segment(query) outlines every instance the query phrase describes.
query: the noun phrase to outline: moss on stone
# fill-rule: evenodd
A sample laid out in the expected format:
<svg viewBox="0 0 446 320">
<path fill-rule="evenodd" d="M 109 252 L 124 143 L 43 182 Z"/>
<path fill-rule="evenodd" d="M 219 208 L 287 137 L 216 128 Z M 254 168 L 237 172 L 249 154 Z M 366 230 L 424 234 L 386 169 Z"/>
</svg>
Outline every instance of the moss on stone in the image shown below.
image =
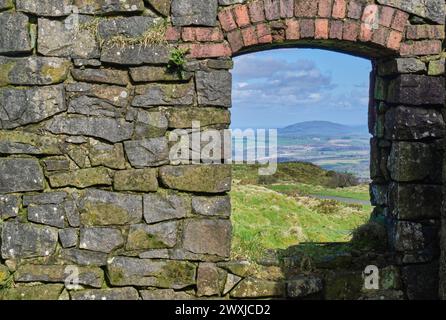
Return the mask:
<svg viewBox="0 0 446 320">
<path fill-rule="evenodd" d="M 178 261 L 168 261 L 165 267 L 161 269 L 161 272 L 157 276 L 157 282 L 160 287 L 168 287 L 166 288 L 174 287 L 176 283 L 186 283 L 190 281 L 191 283 L 195 281 L 196 275 L 196 266 L 190 262 Z"/>
<path fill-rule="evenodd" d="M 20 131 L 0 131 L 0 142 L 13 143 L 28 145 L 39 149 L 38 153 L 50 155 L 57 155 L 62 154 L 60 147 L 60 143 L 58 139 L 51 137 Z"/>
<path fill-rule="evenodd" d="M 158 249 L 164 248 L 166 247 L 165 243 L 154 234 L 149 234 L 142 229 L 138 229 L 130 233 L 128 237 L 128 248 L 126 249 L 133 250 Z"/>
<path fill-rule="evenodd" d="M 0 290 L 0 300 L 57 300 L 63 289 L 65 285 L 61 284 L 47 284 L 45 285 L 29 286 L 25 286 Z"/>
<path fill-rule="evenodd" d="M 8 279 L 10 275 L 9 271 L 7 267 L 3 265 L 0 265 L 0 286 L 4 286 Z"/>
<path fill-rule="evenodd" d="M 64 62 L 59 65 L 49 64 L 47 64 L 43 65 L 41 69 L 41 73 L 44 78 L 51 80 L 52 83 L 58 83 L 62 82 L 66 80 L 68 75 L 68 71 L 70 67 L 70 62 Z"/>
<path fill-rule="evenodd" d="M 84 207 L 81 213 L 81 223 L 86 226 L 107 225 L 123 225 L 129 222 L 129 213 L 123 208 L 112 204 L 100 202 L 88 202 Z"/>
<path fill-rule="evenodd" d="M 16 64 L 16 62 L 12 61 L 10 61 L 6 63 L 0 65 L 0 86 L 4 86 L 10 84 L 9 75 L 11 71 L 12 71 Z"/>
<path fill-rule="evenodd" d="M 77 170 L 65 173 L 56 173 L 49 176 L 50 185 L 54 188 L 70 186 L 81 188 L 86 188 L 91 186 L 100 185 L 111 185 L 112 181 L 108 169 L 101 167 L 91 168 Z"/>
</svg>

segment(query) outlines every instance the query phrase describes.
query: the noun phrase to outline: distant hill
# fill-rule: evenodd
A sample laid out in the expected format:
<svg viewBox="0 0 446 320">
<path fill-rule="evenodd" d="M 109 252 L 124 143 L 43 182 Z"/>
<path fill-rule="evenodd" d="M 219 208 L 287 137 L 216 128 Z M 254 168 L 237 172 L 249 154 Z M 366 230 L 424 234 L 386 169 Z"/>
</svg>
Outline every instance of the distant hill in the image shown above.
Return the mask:
<svg viewBox="0 0 446 320">
<path fill-rule="evenodd" d="M 294 124 L 278 130 L 278 134 L 282 136 L 300 136 L 333 137 L 339 137 L 349 135 L 367 135 L 368 131 L 367 126 L 350 126 L 332 122 L 326 121 L 311 121 L 307 122 L 303 122 Z"/>
</svg>

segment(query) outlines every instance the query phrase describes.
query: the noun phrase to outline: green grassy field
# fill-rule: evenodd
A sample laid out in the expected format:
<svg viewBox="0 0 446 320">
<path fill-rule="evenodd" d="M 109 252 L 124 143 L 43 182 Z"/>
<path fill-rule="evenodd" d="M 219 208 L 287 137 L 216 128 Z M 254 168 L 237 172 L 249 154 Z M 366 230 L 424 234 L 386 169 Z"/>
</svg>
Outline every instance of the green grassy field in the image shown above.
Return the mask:
<svg viewBox="0 0 446 320">
<path fill-rule="evenodd" d="M 272 184 L 259 184 L 256 175 L 258 166 L 234 166 L 234 185 L 231 194 L 233 208 L 232 212 L 233 228 L 233 258 L 255 261 L 261 257 L 267 249 L 285 249 L 303 242 L 348 242 L 351 238 L 353 230 L 367 222 L 373 207 L 365 205 L 348 204 L 333 200 L 322 200 L 314 198 L 310 195 L 333 196 L 361 200 L 369 200 L 368 187 L 363 185 L 345 188 L 328 188 L 330 174 L 315 165 L 301 163 L 281 164 Z"/>
</svg>

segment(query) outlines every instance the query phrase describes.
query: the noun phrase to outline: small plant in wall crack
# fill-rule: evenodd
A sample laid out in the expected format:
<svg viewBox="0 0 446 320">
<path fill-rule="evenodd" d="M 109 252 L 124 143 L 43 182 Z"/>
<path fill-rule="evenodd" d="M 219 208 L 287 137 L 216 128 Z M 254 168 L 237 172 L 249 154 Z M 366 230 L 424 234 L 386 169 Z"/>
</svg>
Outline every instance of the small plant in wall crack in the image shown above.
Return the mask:
<svg viewBox="0 0 446 320">
<path fill-rule="evenodd" d="M 186 56 L 189 51 L 189 49 L 181 48 L 175 48 L 170 52 L 170 56 L 168 64 L 168 70 L 173 73 L 176 72 L 182 80 L 185 76 L 185 65 L 187 61 Z"/>
</svg>

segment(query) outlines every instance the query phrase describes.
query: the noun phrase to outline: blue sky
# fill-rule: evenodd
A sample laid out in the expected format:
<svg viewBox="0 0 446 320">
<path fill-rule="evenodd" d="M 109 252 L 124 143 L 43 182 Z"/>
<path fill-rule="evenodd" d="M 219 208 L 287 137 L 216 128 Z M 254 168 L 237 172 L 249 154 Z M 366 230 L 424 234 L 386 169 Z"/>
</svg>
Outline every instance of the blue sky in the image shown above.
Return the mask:
<svg viewBox="0 0 446 320">
<path fill-rule="evenodd" d="M 235 58 L 235 66 L 233 70 L 233 93 L 232 128 L 278 128 L 299 122 L 317 120 L 331 121 L 351 125 L 366 125 L 369 84 L 369 76 L 371 69 L 371 61 L 348 55 L 324 50 L 308 49 L 278 49 L 249 54 Z"/>
</svg>

